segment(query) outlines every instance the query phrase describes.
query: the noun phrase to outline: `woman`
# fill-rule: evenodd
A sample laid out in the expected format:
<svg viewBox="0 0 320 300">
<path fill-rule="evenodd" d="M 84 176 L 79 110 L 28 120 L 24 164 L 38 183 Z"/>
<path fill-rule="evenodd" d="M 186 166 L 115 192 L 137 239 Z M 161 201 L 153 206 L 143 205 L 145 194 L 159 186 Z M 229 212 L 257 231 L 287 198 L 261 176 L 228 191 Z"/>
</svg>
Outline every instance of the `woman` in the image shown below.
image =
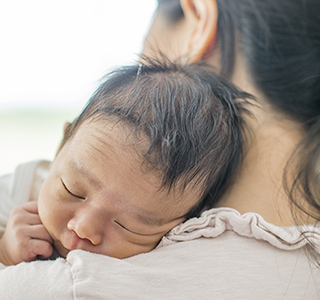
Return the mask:
<svg viewBox="0 0 320 300">
<path fill-rule="evenodd" d="M 67 261 L 59 259 L 54 262 L 34 262 L 27 266 L 23 264 L 0 272 L 0 281 L 11 286 L 17 275 L 27 271 L 29 278 L 19 278 L 21 287 L 30 286 L 30 279 L 37 282 L 36 295 L 40 299 L 48 297 L 66 299 L 81 297 L 87 299 L 297 299 L 320 299 L 320 271 L 315 266 L 320 245 L 319 229 L 315 226 L 320 218 L 319 186 L 317 182 L 319 167 L 320 135 L 320 20 L 319 16 L 320 6 L 318 0 L 194 0 L 160 0 L 158 12 L 146 40 L 143 54 L 150 56 L 165 55 L 171 59 L 202 60 L 216 67 L 218 71 L 242 89 L 254 95 L 260 103 L 250 111 L 255 118 L 248 118 L 250 133 L 247 138 L 246 151 L 242 165 L 228 190 L 220 200 L 201 204 L 195 214 L 203 208 L 218 207 L 204 213 L 202 217 L 190 220 L 174 229 L 161 243 L 155 251 L 121 261 L 76 250 L 69 254 Z M 12 299 L 19 299 L 20 291 L 10 290 Z M 31 296 L 30 287 L 23 294 L 24 299 Z M 309 259 L 311 253 L 315 258 Z"/>
<path fill-rule="evenodd" d="M 242 213 L 253 211 L 258 213 L 271 223 L 281 226 L 294 225 L 298 222 L 302 224 L 320 220 L 320 202 L 317 178 L 317 171 L 314 167 L 320 154 L 320 75 L 320 3 L 315 0 L 304 1 L 300 0 L 288 1 L 230 0 L 202 0 L 194 1 L 160 0 L 158 12 L 146 41 L 144 52 L 148 56 L 158 52 L 172 59 L 177 58 L 195 61 L 202 60 L 217 67 L 218 71 L 239 87 L 257 97 L 260 105 L 251 112 L 255 118 L 251 123 L 251 132 L 253 137 L 248 145 L 243 167 L 229 192 L 217 205 L 232 207 Z M 285 185 L 281 177 L 285 174 Z M 296 151 L 294 157 L 289 157 Z M 294 209 L 293 204 L 299 209 Z"/>
</svg>

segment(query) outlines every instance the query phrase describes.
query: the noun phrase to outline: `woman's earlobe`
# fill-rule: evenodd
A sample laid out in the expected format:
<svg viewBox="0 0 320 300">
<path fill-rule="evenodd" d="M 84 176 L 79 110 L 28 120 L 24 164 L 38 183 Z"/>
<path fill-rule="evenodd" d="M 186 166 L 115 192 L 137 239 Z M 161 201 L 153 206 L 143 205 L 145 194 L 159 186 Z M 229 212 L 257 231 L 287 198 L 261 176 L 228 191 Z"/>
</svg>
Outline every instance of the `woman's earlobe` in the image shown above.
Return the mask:
<svg viewBox="0 0 320 300">
<path fill-rule="evenodd" d="M 190 30 L 190 34 L 189 38 L 187 38 L 185 47 L 191 62 L 199 61 L 203 59 L 209 54 L 216 43 L 217 36 L 218 18 L 218 9 L 216 0 L 180 0 L 186 21 L 190 23 L 193 28 Z"/>
</svg>

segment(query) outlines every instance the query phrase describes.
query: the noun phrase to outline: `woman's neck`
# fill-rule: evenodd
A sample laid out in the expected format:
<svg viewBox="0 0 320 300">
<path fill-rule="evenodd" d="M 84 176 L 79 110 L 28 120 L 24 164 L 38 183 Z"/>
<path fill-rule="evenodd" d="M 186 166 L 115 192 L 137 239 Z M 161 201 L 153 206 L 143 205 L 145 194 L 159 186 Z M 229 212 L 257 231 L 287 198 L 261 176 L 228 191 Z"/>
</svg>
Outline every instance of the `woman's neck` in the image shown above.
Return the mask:
<svg viewBox="0 0 320 300">
<path fill-rule="evenodd" d="M 263 97 L 254 87 L 250 79 L 245 77 L 245 65 L 238 61 L 234 75 L 232 79 L 233 83 L 245 91 L 254 94 L 260 101 L 261 107 L 251 107 L 254 118 L 249 118 L 247 122 L 251 132 L 245 151 L 243 163 L 235 177 L 234 183 L 229 187 L 227 192 L 218 204 L 218 207 L 225 206 L 237 209 L 240 213 L 253 212 L 259 213 L 265 220 L 279 226 L 287 226 L 296 224 L 298 222 L 293 218 L 291 204 L 283 186 L 283 178 L 284 170 L 289 159 L 303 135 L 303 130 L 299 124 L 286 119 L 281 115 L 277 114 L 270 106 L 267 101 L 263 101 Z M 302 223 L 308 222 L 307 216 L 302 216 Z"/>
<path fill-rule="evenodd" d="M 251 129 L 253 128 L 249 143 L 246 148 L 243 163 L 235 177 L 234 183 L 228 188 L 228 192 L 223 197 L 218 206 L 226 206 L 236 208 L 240 213 L 253 212 L 258 213 L 269 222 L 279 226 L 286 226 L 295 224 L 296 222 L 292 217 L 291 209 L 289 200 L 283 186 L 283 175 L 286 164 L 299 141 L 302 135 L 301 130 L 292 124 L 284 124 L 284 121 L 280 123 L 265 120 L 263 124 L 259 123 L 254 127 L 249 125 Z M 251 122 L 259 122 L 251 120 Z"/>
</svg>

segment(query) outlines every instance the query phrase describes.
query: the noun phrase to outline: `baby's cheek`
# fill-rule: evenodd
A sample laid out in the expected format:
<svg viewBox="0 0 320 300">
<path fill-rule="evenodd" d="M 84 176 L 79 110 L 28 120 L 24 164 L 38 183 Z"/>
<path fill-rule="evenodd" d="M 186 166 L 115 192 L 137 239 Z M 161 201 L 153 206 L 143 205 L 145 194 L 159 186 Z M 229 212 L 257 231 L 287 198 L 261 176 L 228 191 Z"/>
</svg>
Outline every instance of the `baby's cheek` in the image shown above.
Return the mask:
<svg viewBox="0 0 320 300">
<path fill-rule="evenodd" d="M 46 203 L 45 199 L 47 198 L 46 193 L 47 195 L 46 186 L 46 182 L 44 182 L 40 191 L 39 197 L 38 200 L 38 213 L 43 224 L 43 220 L 45 219 L 46 213 Z"/>
<path fill-rule="evenodd" d="M 121 259 L 152 251 L 158 244 L 162 238 L 162 235 L 152 236 L 144 236 L 131 233 L 124 230 L 118 226 L 113 227 L 111 224 L 108 228 L 109 229 L 106 233 L 105 236 L 104 244 L 98 253 L 117 258 Z M 110 230 L 111 228 L 114 230 Z"/>
<path fill-rule="evenodd" d="M 109 249 L 105 249 L 101 252 L 96 252 L 102 254 L 109 256 L 120 259 L 128 258 L 139 254 L 146 253 L 152 251 L 155 247 L 156 246 L 150 244 L 148 245 L 140 245 L 136 244 L 126 243 L 127 244 L 120 246 L 122 247 L 110 247 Z"/>
<path fill-rule="evenodd" d="M 141 238 L 134 239 L 134 241 L 131 241 L 131 253 L 127 253 L 130 254 L 126 256 L 138 255 L 137 254 L 149 252 L 156 248 L 162 238 L 162 235 L 161 237 L 154 238 L 156 237 L 150 238 L 145 238 L 141 237 Z"/>
<path fill-rule="evenodd" d="M 45 181 L 42 187 L 39 195 L 38 204 L 38 210 L 39 216 L 43 224 L 47 229 L 49 232 L 49 228 L 54 224 L 50 224 L 54 221 L 55 217 L 59 215 L 59 211 L 61 206 L 57 202 L 57 192 L 55 193 L 56 188 L 55 188 L 53 184 L 52 185 L 48 179 L 47 181 Z"/>
</svg>

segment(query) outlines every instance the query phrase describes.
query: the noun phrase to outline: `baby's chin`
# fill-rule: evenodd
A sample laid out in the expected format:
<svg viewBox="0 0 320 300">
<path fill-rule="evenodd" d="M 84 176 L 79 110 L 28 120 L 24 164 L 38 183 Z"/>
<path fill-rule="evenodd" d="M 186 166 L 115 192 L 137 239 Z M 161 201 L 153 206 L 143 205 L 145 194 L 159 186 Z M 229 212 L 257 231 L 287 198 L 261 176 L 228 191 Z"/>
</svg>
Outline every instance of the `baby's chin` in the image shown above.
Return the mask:
<svg viewBox="0 0 320 300">
<path fill-rule="evenodd" d="M 61 257 L 66 258 L 67 254 L 71 251 L 67 249 L 63 247 L 63 246 L 60 241 L 56 240 L 55 241 L 54 239 L 53 244 L 54 247 Z"/>
</svg>

